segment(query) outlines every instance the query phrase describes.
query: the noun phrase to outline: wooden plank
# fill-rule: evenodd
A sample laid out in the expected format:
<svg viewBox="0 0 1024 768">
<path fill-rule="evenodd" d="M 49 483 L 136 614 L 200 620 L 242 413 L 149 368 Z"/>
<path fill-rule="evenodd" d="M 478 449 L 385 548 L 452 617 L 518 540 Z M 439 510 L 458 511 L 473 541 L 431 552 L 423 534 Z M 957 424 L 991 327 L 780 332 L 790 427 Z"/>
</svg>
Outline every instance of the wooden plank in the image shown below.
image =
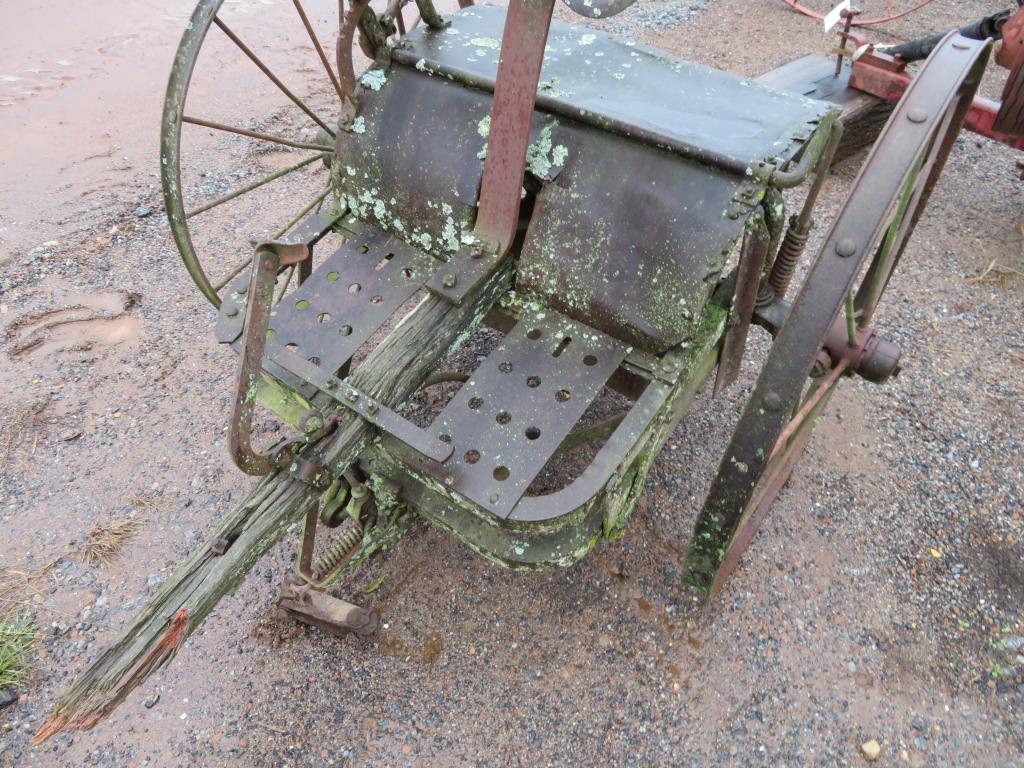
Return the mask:
<svg viewBox="0 0 1024 768">
<path fill-rule="evenodd" d="M 808 54 L 762 74 L 755 79 L 758 83 L 780 90 L 840 105 L 842 109 L 840 117 L 844 127 L 843 139 L 834 157 L 833 164 L 845 159 L 863 148 L 873 144 L 892 111 L 894 104 L 849 87 L 850 68 L 844 65 L 839 76 L 835 76 L 835 58 L 817 54 Z"/>
<path fill-rule="evenodd" d="M 221 598 L 234 591 L 254 564 L 318 499 L 314 490 L 280 471 L 260 480 L 242 503 L 221 519 L 206 542 L 182 564 L 148 605 L 96 659 L 60 699 L 32 741 L 38 745 L 56 733 L 73 730 L 88 730 L 110 714 L 126 696 L 154 671 L 172 659 L 187 637 L 197 629 Z M 355 386 L 391 407 L 399 407 L 511 285 L 511 259 L 461 305 L 431 296 L 424 299 L 367 358 L 351 378 Z M 341 408 L 338 428 L 313 449 L 336 475 L 351 465 L 377 430 L 350 411 Z M 222 555 L 215 554 L 215 542 L 223 539 L 231 543 Z"/>
</svg>

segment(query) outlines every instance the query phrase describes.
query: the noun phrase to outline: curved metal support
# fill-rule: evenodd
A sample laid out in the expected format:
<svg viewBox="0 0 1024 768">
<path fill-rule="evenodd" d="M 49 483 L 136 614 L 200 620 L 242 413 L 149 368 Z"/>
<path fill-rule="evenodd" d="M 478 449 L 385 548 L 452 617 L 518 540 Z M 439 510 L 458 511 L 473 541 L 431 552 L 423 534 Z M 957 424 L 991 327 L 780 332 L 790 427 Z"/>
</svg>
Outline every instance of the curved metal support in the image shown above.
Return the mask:
<svg viewBox="0 0 1024 768">
<path fill-rule="evenodd" d="M 240 354 L 236 386 L 236 395 L 231 417 L 228 441 L 229 452 L 235 464 L 244 472 L 255 475 L 267 475 L 276 468 L 275 455 L 258 453 L 251 446 L 252 418 L 262 366 L 274 290 L 278 273 L 282 267 L 301 262 L 309 257 L 309 248 L 304 244 L 262 243 L 256 247 L 246 304 L 244 325 L 245 333 Z"/>
<path fill-rule="evenodd" d="M 788 170 L 776 170 L 771 176 L 771 184 L 778 189 L 789 189 L 801 185 L 815 170 L 821 175 L 822 169 L 826 170 L 841 140 L 843 131 L 842 123 L 836 117 L 837 112 L 830 115 L 830 124 L 823 130 L 819 128 L 809 142 L 796 165 Z M 811 192 L 816 196 L 817 188 Z M 816 186 L 820 189 L 820 182 Z"/>
<path fill-rule="evenodd" d="M 990 43 L 969 40 L 953 32 L 938 47 L 897 106 L 860 173 L 776 339 L 753 392 L 738 423 L 697 522 L 687 558 L 685 580 L 708 595 L 722 584 L 721 568 L 739 526 L 757 492 L 772 451 L 798 403 L 815 360 L 858 275 L 886 231 L 908 183 L 915 185 L 914 209 L 908 213 L 909 228 L 901 231 L 902 240 L 891 249 L 898 255 L 928 199 L 966 115 L 987 61 Z M 921 182 L 916 181 L 917 172 L 924 168 Z"/>
</svg>

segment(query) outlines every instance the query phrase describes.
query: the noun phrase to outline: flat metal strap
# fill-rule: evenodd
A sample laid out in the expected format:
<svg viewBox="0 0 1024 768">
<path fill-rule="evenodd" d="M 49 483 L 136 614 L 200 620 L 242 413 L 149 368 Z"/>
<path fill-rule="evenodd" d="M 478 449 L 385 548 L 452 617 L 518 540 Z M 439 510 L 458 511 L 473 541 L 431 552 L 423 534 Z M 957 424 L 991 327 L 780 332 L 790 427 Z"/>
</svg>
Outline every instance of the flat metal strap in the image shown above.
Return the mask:
<svg viewBox="0 0 1024 768">
<path fill-rule="evenodd" d="M 286 348 L 277 348 L 274 357 L 283 367 L 324 392 L 346 407 L 354 411 L 366 420 L 394 437 L 420 455 L 434 462 L 443 463 L 452 455 L 453 446 L 420 429 L 386 406 Z"/>
<path fill-rule="evenodd" d="M 362 236 L 350 240 L 321 264 L 309 278 L 274 309 L 269 324 L 268 352 L 263 365 L 273 376 L 290 369 L 280 359 L 280 349 L 284 348 L 331 374 L 337 373 L 359 348 L 418 290 L 437 268 L 438 264 L 432 257 L 397 238 L 377 230 L 368 229 Z M 239 311 L 232 317 L 227 316 L 244 301 L 244 295 L 232 290 L 222 304 L 221 319 L 238 323 L 238 329 L 219 328 L 224 338 L 240 334 L 244 314 Z"/>
<path fill-rule="evenodd" d="M 451 459 L 442 466 L 421 467 L 449 487 L 498 516 L 508 517 L 515 505 L 627 355 L 629 347 L 611 337 L 552 311 L 525 314 L 498 347 L 492 352 L 429 427 L 428 431 L 455 448 Z"/>
</svg>

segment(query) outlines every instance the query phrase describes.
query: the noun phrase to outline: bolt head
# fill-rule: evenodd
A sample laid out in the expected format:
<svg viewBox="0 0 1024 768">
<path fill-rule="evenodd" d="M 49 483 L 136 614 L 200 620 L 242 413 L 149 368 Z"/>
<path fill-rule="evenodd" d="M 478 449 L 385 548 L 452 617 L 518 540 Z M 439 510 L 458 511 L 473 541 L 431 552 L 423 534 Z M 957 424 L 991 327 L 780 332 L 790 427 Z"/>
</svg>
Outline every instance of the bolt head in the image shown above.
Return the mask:
<svg viewBox="0 0 1024 768">
<path fill-rule="evenodd" d="M 922 123 L 926 121 L 928 117 L 928 113 L 923 109 L 919 108 L 915 108 L 908 111 L 907 115 L 907 119 L 914 123 Z"/>
<path fill-rule="evenodd" d="M 455 287 L 457 284 L 457 276 L 453 273 L 448 273 L 443 276 L 442 283 L 443 287 L 450 289 Z"/>
<path fill-rule="evenodd" d="M 763 402 L 764 408 L 769 411 L 774 412 L 778 411 L 782 406 L 782 399 L 776 392 L 770 392 L 764 396 Z"/>
<path fill-rule="evenodd" d="M 367 407 L 367 412 L 371 414 L 375 414 L 379 411 L 379 406 L 375 403 L 370 403 Z"/>
<path fill-rule="evenodd" d="M 845 258 L 854 255 L 857 251 L 857 242 L 852 238 L 847 237 L 839 240 L 835 246 L 835 250 L 838 255 Z"/>
<path fill-rule="evenodd" d="M 357 401 L 359 396 L 358 392 L 354 389 L 350 389 L 346 394 L 348 400 L 353 403 Z"/>
</svg>

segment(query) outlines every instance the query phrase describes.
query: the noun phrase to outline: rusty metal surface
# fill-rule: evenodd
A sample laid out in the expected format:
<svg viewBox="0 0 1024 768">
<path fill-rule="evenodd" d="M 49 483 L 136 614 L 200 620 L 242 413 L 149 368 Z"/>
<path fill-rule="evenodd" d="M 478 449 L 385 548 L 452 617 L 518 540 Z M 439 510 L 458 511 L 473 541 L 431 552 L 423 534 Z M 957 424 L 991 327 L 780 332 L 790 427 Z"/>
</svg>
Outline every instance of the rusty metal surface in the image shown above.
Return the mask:
<svg viewBox="0 0 1024 768">
<path fill-rule="evenodd" d="M 356 351 L 409 298 L 418 290 L 437 267 L 437 262 L 425 253 L 386 233 L 367 228 L 361 237 L 351 239 L 321 264 L 305 282 L 278 305 L 269 321 L 270 340 L 264 366 L 268 373 L 300 388 L 302 384 L 277 358 L 282 349 L 294 344 L 292 351 L 331 374 L 337 373 Z M 236 339 L 242 328 L 242 297 L 236 288 L 228 292 L 222 305 L 218 325 L 218 340 Z"/>
<path fill-rule="evenodd" d="M 511 246 L 517 229 L 528 141 L 533 122 L 534 106 L 553 7 L 555 0 L 511 0 L 505 15 L 501 49 L 487 140 L 487 156 L 484 164 L 479 207 L 474 233 L 503 253 Z M 476 11 L 462 11 L 466 15 Z"/>
<path fill-rule="evenodd" d="M 713 286 L 711 278 L 719 272 L 733 242 L 741 236 L 745 218 L 733 204 L 746 185 L 756 194 L 756 184 L 690 160 L 562 119 L 550 132 L 551 155 L 560 147 L 565 150 L 564 168 L 555 183 L 545 184 L 538 194 L 519 262 L 517 290 L 542 296 L 553 307 L 604 332 L 658 354 L 691 336 Z"/>
<path fill-rule="evenodd" d="M 999 109 L 993 121 L 993 130 L 1016 137 L 1024 137 L 1024 45 L 1017 50 L 1016 61 L 1012 66 L 1003 90 Z"/>
<path fill-rule="evenodd" d="M 421 467 L 442 483 L 500 517 L 507 517 L 522 495 L 626 356 L 627 346 L 592 329 L 549 311 L 524 316 L 460 389 L 427 430 L 455 447 L 452 458 L 442 467 Z"/>
<path fill-rule="evenodd" d="M 984 70 L 990 45 L 951 34 L 938 46 L 893 113 L 859 175 L 776 338 L 754 390 L 731 439 L 694 530 L 686 566 L 686 581 L 703 590 L 710 590 L 726 550 L 764 474 L 770 454 L 798 402 L 806 380 L 829 331 L 864 264 L 868 262 L 886 231 L 897 231 L 898 242 L 884 249 L 889 271 L 895 265 L 943 167 Z M 893 221 L 896 211 L 910 188 L 912 203 Z"/>
<path fill-rule="evenodd" d="M 599 31 L 552 22 L 536 103 L 540 110 L 571 117 L 741 173 L 753 161 L 774 157 L 788 159 L 795 155 L 827 107 L 820 102 L 763 87 L 750 80 L 672 57 L 664 53 L 616 38 Z M 499 7 L 476 6 L 451 14 L 452 28 L 440 33 L 413 29 L 393 53 L 393 60 L 488 90 L 494 87 L 504 10 Z"/>
<path fill-rule="evenodd" d="M 486 126 L 491 106 L 491 95 L 457 87 L 408 67 L 392 67 L 385 71 L 375 67 L 371 72 L 382 73 L 369 79 L 364 74 L 358 89 L 359 113 L 350 132 L 339 131 L 337 145 L 338 180 L 343 200 L 360 220 L 399 236 L 438 257 L 448 259 L 472 233 L 482 172 L 481 154 L 486 144 L 480 125 Z M 382 76 L 383 82 L 376 91 L 365 83 L 378 84 Z"/>
<path fill-rule="evenodd" d="M 749 329 L 768 252 L 770 237 L 763 212 L 759 212 L 749 220 L 741 250 L 735 278 L 735 284 L 726 331 L 721 350 L 718 371 L 714 386 L 714 395 L 718 394 L 735 381 L 739 374 Z"/>
<path fill-rule="evenodd" d="M 379 618 L 376 613 L 304 585 L 285 582 L 276 605 L 292 617 L 336 635 L 342 636 L 353 633 L 361 637 L 372 635 L 379 625 Z"/>
<path fill-rule="evenodd" d="M 288 350 L 279 348 L 275 354 L 276 361 L 288 371 L 321 390 L 366 420 L 394 437 L 418 454 L 434 462 L 440 463 L 445 461 L 452 455 L 452 446 L 420 429 L 380 402 L 331 374 L 325 369 Z"/>
<path fill-rule="evenodd" d="M 275 283 L 280 268 L 310 258 L 309 248 L 303 244 L 283 244 L 265 243 L 257 247 L 253 260 L 255 268 L 251 273 L 245 305 L 244 324 L 246 331 L 240 353 L 236 378 L 236 393 L 229 425 L 228 446 L 230 455 L 237 467 L 248 474 L 267 475 L 275 468 L 274 455 L 257 453 L 251 446 L 251 430 L 256 388 L 260 376 Z M 242 315 L 235 306 L 235 315 Z"/>
</svg>

